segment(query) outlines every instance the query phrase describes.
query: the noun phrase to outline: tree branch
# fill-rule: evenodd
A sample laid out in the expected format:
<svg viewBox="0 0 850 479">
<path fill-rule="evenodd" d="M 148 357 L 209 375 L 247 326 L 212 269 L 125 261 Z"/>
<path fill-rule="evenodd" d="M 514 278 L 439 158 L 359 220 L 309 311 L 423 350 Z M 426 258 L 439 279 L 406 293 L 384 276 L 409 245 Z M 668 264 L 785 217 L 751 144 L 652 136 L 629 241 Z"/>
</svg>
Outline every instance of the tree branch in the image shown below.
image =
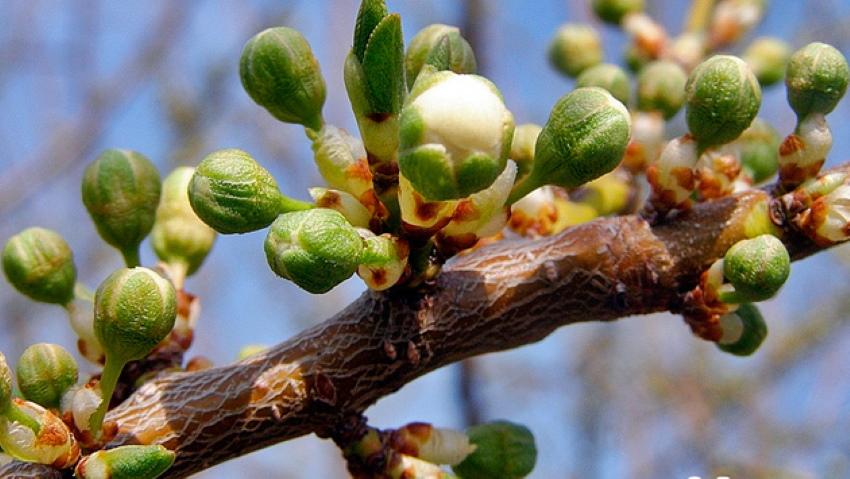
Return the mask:
<svg viewBox="0 0 850 479">
<path fill-rule="evenodd" d="M 538 341 L 563 325 L 585 321 L 608 321 L 627 316 L 663 311 L 680 311 L 682 293 L 694 288 L 700 273 L 739 239 L 744 239 L 748 215 L 756 208 L 766 206 L 772 199 L 765 191 L 754 190 L 701 204 L 668 223 L 652 227 L 640 217 L 628 216 L 600 219 L 539 240 L 506 240 L 450 261 L 434 283 L 415 291 L 367 292 L 334 317 L 263 353 L 236 364 L 199 372 L 167 374 L 143 386 L 128 401 L 111 411 L 107 419 L 119 423 L 119 434 L 110 445 L 160 443 L 178 452 L 176 463 L 166 477 L 180 478 L 257 449 L 310 433 L 329 438 L 349 418 L 418 377 L 443 366 L 481 354 L 508 349 Z M 813 253 L 821 248 L 789 229 L 783 238 L 795 260 Z M 850 171 L 850 162 L 839 168 Z"/>
</svg>

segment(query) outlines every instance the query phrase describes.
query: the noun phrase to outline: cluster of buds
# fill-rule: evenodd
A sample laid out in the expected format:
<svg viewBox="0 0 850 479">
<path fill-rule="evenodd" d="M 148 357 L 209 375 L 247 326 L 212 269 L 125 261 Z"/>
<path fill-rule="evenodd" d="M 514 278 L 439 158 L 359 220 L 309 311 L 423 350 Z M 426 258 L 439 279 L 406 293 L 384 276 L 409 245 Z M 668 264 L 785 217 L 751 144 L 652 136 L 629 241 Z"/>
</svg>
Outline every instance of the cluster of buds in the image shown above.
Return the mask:
<svg viewBox="0 0 850 479">
<path fill-rule="evenodd" d="M 411 423 L 397 429 L 382 431 L 366 426 L 358 433 L 356 438 L 341 445 L 351 473 L 356 478 L 376 477 L 430 479 L 487 479 L 491 478 L 520 479 L 531 473 L 536 462 L 537 449 L 532 433 L 524 426 L 504 421 L 498 421 L 471 427 L 465 432 L 434 427 L 426 423 Z M 439 466 L 452 466 L 451 474 Z"/>
</svg>

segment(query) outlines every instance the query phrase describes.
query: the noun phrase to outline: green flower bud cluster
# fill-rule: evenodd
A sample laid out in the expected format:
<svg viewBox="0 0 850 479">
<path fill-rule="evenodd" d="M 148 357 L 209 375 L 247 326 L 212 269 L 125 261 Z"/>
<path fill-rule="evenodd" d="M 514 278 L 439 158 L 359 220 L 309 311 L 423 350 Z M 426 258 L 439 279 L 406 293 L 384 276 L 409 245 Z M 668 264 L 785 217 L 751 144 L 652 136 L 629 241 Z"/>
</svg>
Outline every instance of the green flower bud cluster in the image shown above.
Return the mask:
<svg viewBox="0 0 850 479">
<path fill-rule="evenodd" d="M 512 204 L 541 185 L 551 184 L 567 188 L 573 188 L 599 177 L 612 170 L 621 162 L 630 138 L 630 116 L 624 105 L 600 88 L 591 87 L 577 89 L 561 98 L 554 107 L 536 142 L 534 163 L 526 178 L 515 186 L 508 201 Z"/>
<path fill-rule="evenodd" d="M 344 68 L 344 78 L 347 92 L 367 151 L 380 162 L 395 163 L 398 147 L 398 115 L 401 109 L 406 91 L 404 60 L 404 50 L 401 27 L 401 17 L 397 14 L 389 14 L 384 0 L 363 0 L 358 15 L 354 34 L 353 47 L 346 60 Z"/>
<path fill-rule="evenodd" d="M 160 476 L 170 468 L 176 457 L 175 453 L 160 445 L 129 445 L 106 450 L 99 450 L 83 458 L 75 468 L 75 477 L 79 479 L 154 479 Z"/>
<path fill-rule="evenodd" d="M 739 241 L 728 250 L 723 259 L 723 269 L 724 277 L 729 283 L 718 288 L 718 300 L 727 303 L 738 303 L 762 301 L 773 297 L 785 282 L 790 274 L 790 256 L 783 243 L 773 235 L 766 234 L 751 239 Z"/>
<path fill-rule="evenodd" d="M 189 201 L 193 210 L 201 220 L 219 233 L 226 234 L 251 232 L 269 226 L 281 212 L 311 208 L 311 205 L 286 197 L 280 191 L 272 175 L 255 161 L 248 153 L 237 149 L 223 149 L 209 154 L 198 166 L 188 186 Z"/>
<path fill-rule="evenodd" d="M 96 335 L 105 352 L 106 360 L 101 379 L 100 386 L 103 399 L 100 406 L 90 419 L 91 430 L 98 435 L 110 400 L 122 369 L 127 362 L 144 358 L 170 333 L 175 323 L 177 302 L 175 289 L 170 282 L 149 269 L 139 267 L 115 271 L 101 284 L 96 293 L 94 327 Z"/>
<path fill-rule="evenodd" d="M 182 167 L 174 170 L 164 181 L 161 201 L 156 214 L 156 219 L 152 232 L 151 244 L 158 258 L 168 265 L 177 285 L 181 285 L 183 278 L 196 272 L 203 262 L 212 247 L 216 237 L 215 231 L 199 219 L 192 208 L 188 193 L 188 188 L 194 174 L 195 170 L 189 167 Z"/>
<path fill-rule="evenodd" d="M 520 479 L 530 474 L 536 463 L 537 451 L 533 435 L 526 427 L 505 421 L 498 421 L 471 427 L 467 431 L 470 442 L 477 448 L 459 464 L 452 467 L 453 471 L 462 479 L 490 479 L 494 478 L 509 479 Z"/>
<path fill-rule="evenodd" d="M 124 257 L 127 267 L 139 266 L 139 246 L 152 229 L 160 196 L 161 186 L 159 173 L 149 159 L 139 153 L 128 150 L 111 149 L 102 153 L 86 168 L 82 183 L 82 199 L 100 235 L 106 242 L 120 251 Z"/>
<path fill-rule="evenodd" d="M 767 335 L 768 331 L 766 323 L 757 307 L 749 303 L 743 303 L 736 310 L 721 317 L 719 321 L 723 332 L 722 338 L 717 343 L 717 347 L 725 352 L 739 356 L 748 356 L 752 354 L 760 347 Z"/>
<path fill-rule="evenodd" d="M 461 36 L 458 27 L 439 24 L 433 24 L 424 28 L 413 37 L 405 55 L 405 68 L 408 88 L 412 88 L 420 71 L 424 65 L 430 65 L 438 71 L 448 70 L 460 74 L 475 74 L 478 66 L 470 44 Z"/>
<path fill-rule="evenodd" d="M 306 39 L 296 30 L 285 27 L 276 27 L 262 31 L 249 40 L 243 50 L 240 61 L 240 77 L 244 88 L 252 99 L 280 121 L 300 124 L 317 132 L 323 126 L 322 111 L 326 95 L 326 89 L 319 65 Z"/>
<path fill-rule="evenodd" d="M 399 171 L 425 199 L 443 201 L 461 198 L 488 187 L 505 168 L 514 129 L 513 117 L 495 86 L 485 78 L 475 75 L 458 75 L 448 70 L 431 74 L 417 82 L 407 100 L 401 116 Z"/>
<path fill-rule="evenodd" d="M 687 76 L 683 69 L 675 63 L 664 60 L 660 60 L 650 63 L 642 68 L 638 76 L 637 95 L 637 106 L 640 111 L 659 111 L 667 121 L 671 119 L 681 108 L 685 100 L 685 88 L 687 81 Z"/>
<path fill-rule="evenodd" d="M 576 87 L 599 87 L 605 89 L 609 93 L 626 106 L 629 102 L 631 85 L 628 76 L 624 70 L 616 65 L 606 63 L 602 63 L 585 69 L 576 79 Z"/>
<path fill-rule="evenodd" d="M 785 75 L 786 66 L 789 60 L 791 52 L 787 43 L 779 39 L 770 37 L 761 37 L 754 40 L 748 47 L 743 54 L 743 58 L 753 71 L 762 87 L 772 86 L 782 80 Z"/>
<path fill-rule="evenodd" d="M 4 247 L 2 255 L 3 270 L 7 279 L 18 291 L 34 300 L 47 303 L 66 305 L 73 300 L 76 281 L 76 270 L 71 249 L 60 234 L 44 228 L 34 227 L 25 230 L 9 239 Z"/>
<path fill-rule="evenodd" d="M 603 52 L 600 38 L 596 30 L 589 25 L 575 24 L 566 24 L 559 28 L 549 48 L 549 59 L 551 64 L 564 75 L 574 78 L 588 68 L 601 63 L 603 59 Z"/>
</svg>

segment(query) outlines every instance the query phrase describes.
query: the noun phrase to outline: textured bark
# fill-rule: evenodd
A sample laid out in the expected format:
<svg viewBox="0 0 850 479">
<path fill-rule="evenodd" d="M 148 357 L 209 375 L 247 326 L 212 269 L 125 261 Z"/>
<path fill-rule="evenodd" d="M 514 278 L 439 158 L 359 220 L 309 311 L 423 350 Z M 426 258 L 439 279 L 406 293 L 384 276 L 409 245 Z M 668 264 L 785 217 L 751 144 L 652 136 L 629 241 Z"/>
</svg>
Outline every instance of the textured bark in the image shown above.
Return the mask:
<svg viewBox="0 0 850 479">
<path fill-rule="evenodd" d="M 145 385 L 106 418 L 119 423 L 119 434 L 110 446 L 135 443 L 161 443 L 178 452 L 176 463 L 165 477 L 179 478 L 268 445 L 311 433 L 327 438 L 344 421 L 423 374 L 465 358 L 524 345 L 542 339 L 559 327 L 581 321 L 608 321 L 627 316 L 679 309 L 681 293 L 693 288 L 700 272 L 745 235 L 746 216 L 758 205 L 763 206 L 771 199 L 766 193 L 756 190 L 701 204 L 673 221 L 654 227 L 635 215 L 600 219 L 540 240 L 506 240 L 450 261 L 434 283 L 415 291 L 399 291 L 388 294 L 366 293 L 334 317 L 257 356 L 232 365 L 194 373 L 169 374 Z M 791 232 L 784 238 L 795 259 L 817 250 L 808 240 Z"/>
</svg>

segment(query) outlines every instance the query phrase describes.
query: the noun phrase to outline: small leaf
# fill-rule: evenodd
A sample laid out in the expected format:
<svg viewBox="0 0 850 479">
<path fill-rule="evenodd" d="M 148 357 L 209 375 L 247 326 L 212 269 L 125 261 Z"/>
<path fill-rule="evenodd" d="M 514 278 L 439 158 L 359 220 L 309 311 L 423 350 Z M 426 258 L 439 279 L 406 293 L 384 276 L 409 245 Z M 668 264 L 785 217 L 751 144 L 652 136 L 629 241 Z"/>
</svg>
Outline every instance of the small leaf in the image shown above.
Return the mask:
<svg viewBox="0 0 850 479">
<path fill-rule="evenodd" d="M 354 45 L 353 49 L 359 61 L 363 61 L 364 56 L 370 37 L 378 24 L 387 16 L 388 11 L 384 0 L 363 0 L 359 9 L 357 17 L 354 35 Z"/>
<path fill-rule="evenodd" d="M 384 18 L 375 28 L 366 47 L 362 62 L 365 78 L 366 95 L 373 114 L 393 114 L 398 113 L 402 105 L 405 88 L 404 75 L 404 52 L 401 25 L 401 17 L 397 14 L 393 14 Z"/>
</svg>

